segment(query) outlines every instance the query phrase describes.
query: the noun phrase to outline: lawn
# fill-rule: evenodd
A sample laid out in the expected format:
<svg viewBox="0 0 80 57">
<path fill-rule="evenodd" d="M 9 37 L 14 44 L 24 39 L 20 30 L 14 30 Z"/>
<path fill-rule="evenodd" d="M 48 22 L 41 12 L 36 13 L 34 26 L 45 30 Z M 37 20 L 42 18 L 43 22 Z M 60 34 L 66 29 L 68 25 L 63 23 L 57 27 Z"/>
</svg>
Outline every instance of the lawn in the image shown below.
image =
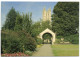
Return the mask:
<svg viewBox="0 0 80 57">
<path fill-rule="evenodd" d="M 69 44 L 56 44 L 51 46 L 53 51 L 54 56 L 79 56 L 79 45 Z"/>
</svg>

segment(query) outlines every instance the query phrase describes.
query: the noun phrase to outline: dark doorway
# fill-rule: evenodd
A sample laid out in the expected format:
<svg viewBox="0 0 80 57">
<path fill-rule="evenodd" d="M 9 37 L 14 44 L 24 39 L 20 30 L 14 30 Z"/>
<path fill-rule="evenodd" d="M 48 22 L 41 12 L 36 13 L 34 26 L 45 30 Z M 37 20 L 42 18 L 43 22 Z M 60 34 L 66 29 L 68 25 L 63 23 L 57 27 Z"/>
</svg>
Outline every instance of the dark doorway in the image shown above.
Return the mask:
<svg viewBox="0 0 80 57">
<path fill-rule="evenodd" d="M 43 34 L 42 38 L 43 36 L 43 44 L 52 44 L 52 39 L 51 41 L 52 35 L 50 33 L 47 33 Z"/>
</svg>

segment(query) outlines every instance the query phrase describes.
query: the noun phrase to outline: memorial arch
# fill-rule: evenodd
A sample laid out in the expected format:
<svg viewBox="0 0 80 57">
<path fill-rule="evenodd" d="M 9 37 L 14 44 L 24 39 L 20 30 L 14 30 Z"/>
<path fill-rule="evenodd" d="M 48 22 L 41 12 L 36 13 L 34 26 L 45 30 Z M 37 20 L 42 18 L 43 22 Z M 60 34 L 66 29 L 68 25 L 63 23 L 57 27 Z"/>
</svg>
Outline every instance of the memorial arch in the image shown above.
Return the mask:
<svg viewBox="0 0 80 57">
<path fill-rule="evenodd" d="M 39 34 L 39 38 L 43 39 L 43 37 L 42 36 L 46 33 L 50 33 L 52 36 L 51 41 L 52 39 L 52 44 L 54 44 L 55 40 L 56 36 L 55 38 L 56 34 L 49 29 L 48 28 L 44 30 L 44 31 Z"/>
</svg>

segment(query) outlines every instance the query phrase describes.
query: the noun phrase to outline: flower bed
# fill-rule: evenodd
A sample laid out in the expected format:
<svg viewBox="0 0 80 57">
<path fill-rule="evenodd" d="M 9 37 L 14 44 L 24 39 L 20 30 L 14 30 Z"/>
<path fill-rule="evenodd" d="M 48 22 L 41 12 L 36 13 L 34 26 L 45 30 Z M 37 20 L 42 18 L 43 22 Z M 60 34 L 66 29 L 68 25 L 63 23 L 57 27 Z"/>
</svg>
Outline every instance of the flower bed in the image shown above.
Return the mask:
<svg viewBox="0 0 80 57">
<path fill-rule="evenodd" d="M 1 56 L 30 56 L 23 53 L 19 52 L 18 53 L 14 53 L 10 54 L 6 53 L 7 54 L 1 54 Z"/>
</svg>

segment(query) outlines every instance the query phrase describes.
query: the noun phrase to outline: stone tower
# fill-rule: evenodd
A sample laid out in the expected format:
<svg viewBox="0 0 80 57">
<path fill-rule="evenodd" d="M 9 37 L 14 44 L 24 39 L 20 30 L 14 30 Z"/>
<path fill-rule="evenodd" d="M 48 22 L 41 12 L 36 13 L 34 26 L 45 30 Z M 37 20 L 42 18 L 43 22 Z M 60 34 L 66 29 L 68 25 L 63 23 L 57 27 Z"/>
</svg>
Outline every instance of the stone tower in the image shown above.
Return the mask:
<svg viewBox="0 0 80 57">
<path fill-rule="evenodd" d="M 44 7 L 42 17 L 43 21 L 45 21 L 49 20 L 51 23 L 51 8 L 49 8 L 47 12 Z"/>
</svg>

